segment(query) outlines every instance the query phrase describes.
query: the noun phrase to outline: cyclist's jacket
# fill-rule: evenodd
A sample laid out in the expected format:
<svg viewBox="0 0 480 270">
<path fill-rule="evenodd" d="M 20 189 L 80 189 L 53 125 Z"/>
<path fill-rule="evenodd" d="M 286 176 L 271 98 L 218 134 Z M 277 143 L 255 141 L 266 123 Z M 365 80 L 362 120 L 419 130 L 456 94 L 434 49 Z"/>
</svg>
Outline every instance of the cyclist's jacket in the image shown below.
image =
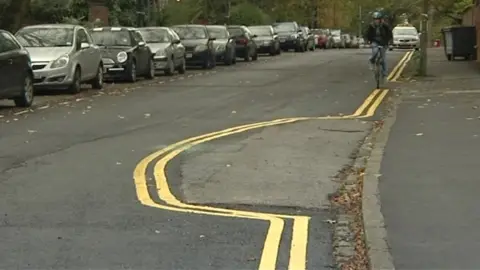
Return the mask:
<svg viewBox="0 0 480 270">
<path fill-rule="evenodd" d="M 393 36 L 392 31 L 388 25 L 384 23 L 378 24 L 371 23 L 368 28 L 366 33 L 365 38 L 368 41 L 377 43 L 382 46 L 387 46 L 389 42 L 393 39 Z"/>
</svg>

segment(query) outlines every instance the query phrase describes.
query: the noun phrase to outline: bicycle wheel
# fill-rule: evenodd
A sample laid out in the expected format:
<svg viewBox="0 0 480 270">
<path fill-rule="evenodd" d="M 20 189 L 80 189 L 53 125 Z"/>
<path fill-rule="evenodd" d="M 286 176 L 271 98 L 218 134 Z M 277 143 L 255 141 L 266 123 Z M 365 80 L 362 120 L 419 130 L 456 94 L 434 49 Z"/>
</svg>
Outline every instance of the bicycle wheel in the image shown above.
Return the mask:
<svg viewBox="0 0 480 270">
<path fill-rule="evenodd" d="M 379 61 L 377 61 L 375 62 L 374 73 L 376 85 L 376 89 L 379 89 L 380 87 L 380 81 L 381 71 L 381 67 L 379 63 Z"/>
</svg>

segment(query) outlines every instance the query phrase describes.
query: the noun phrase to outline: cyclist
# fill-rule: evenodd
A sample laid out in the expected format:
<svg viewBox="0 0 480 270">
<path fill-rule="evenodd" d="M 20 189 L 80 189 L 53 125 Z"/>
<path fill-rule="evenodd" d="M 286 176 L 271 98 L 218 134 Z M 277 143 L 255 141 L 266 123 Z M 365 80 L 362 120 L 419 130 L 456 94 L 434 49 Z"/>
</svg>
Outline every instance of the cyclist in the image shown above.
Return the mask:
<svg viewBox="0 0 480 270">
<path fill-rule="evenodd" d="M 388 76 L 387 70 L 386 55 L 386 49 L 390 41 L 394 37 L 391 28 L 386 24 L 382 15 L 380 12 L 373 12 L 373 21 L 368 27 L 366 34 L 366 39 L 372 46 L 372 55 L 369 60 L 370 62 L 370 67 L 373 71 L 374 67 L 374 57 L 379 50 L 378 45 L 383 47 L 380 51 L 383 60 L 381 64 L 382 68 L 382 74 L 384 78 Z"/>
</svg>

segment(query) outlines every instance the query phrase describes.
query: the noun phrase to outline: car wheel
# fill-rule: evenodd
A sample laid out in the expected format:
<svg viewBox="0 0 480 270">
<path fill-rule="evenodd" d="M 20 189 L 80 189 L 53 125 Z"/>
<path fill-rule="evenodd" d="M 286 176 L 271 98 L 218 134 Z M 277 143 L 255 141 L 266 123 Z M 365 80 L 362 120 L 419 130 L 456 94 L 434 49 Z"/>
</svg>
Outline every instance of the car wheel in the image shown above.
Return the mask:
<svg viewBox="0 0 480 270">
<path fill-rule="evenodd" d="M 248 48 L 247 50 L 244 57 L 244 61 L 246 62 L 250 62 L 251 61 L 250 54 L 248 51 Z"/>
<path fill-rule="evenodd" d="M 215 53 L 212 53 L 211 56 L 211 63 L 209 69 L 212 69 L 216 67 L 216 58 Z"/>
<path fill-rule="evenodd" d="M 30 107 L 33 103 L 34 97 L 33 76 L 29 73 L 25 76 L 23 84 L 23 88 L 20 96 L 15 98 L 14 102 L 17 107 Z"/>
<path fill-rule="evenodd" d="M 210 68 L 211 64 L 211 60 L 210 57 L 207 57 L 204 61 L 203 65 L 202 66 L 203 69 L 207 69 Z"/>
<path fill-rule="evenodd" d="M 182 62 L 179 67 L 178 70 L 179 74 L 185 74 L 186 72 L 186 59 L 184 58 L 183 57 Z"/>
<path fill-rule="evenodd" d="M 97 89 L 99 90 L 103 88 L 103 80 L 104 82 L 103 75 L 103 66 L 104 65 L 100 64 L 97 71 L 96 77 L 91 81 L 91 85 L 93 89 Z"/>
<path fill-rule="evenodd" d="M 78 67 L 75 69 L 74 76 L 72 83 L 69 88 L 69 92 L 73 94 L 76 94 L 80 92 L 81 90 L 81 72 L 79 68 Z"/>
<path fill-rule="evenodd" d="M 164 72 L 166 76 L 171 76 L 173 75 L 175 70 L 173 61 L 172 58 L 174 57 L 169 57 L 169 59 L 167 61 L 167 67 L 166 67 Z"/>
<path fill-rule="evenodd" d="M 232 53 L 232 63 L 235 64 L 236 64 L 237 60 L 236 52 L 233 50 Z"/>
<path fill-rule="evenodd" d="M 155 65 L 153 60 L 151 59 L 150 58 L 148 65 L 149 70 L 148 71 L 146 75 L 145 76 L 146 79 L 154 79 L 155 75 Z"/>
<path fill-rule="evenodd" d="M 134 61 L 132 61 L 127 70 L 128 72 L 127 77 L 127 81 L 131 82 L 133 83 L 137 81 L 137 75 L 136 62 Z"/>
<path fill-rule="evenodd" d="M 257 49 L 255 49 L 254 54 L 252 57 L 253 62 L 254 61 L 257 61 L 258 59 L 258 54 Z"/>
</svg>

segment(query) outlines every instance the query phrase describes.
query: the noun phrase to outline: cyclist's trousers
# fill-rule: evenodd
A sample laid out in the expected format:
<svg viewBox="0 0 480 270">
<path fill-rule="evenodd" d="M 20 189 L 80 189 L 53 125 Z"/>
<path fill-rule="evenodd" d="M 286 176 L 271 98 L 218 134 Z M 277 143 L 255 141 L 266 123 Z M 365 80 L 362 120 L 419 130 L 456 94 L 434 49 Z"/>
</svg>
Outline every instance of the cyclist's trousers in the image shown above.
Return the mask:
<svg viewBox="0 0 480 270">
<path fill-rule="evenodd" d="M 382 54 L 382 60 L 383 58 L 382 64 L 381 62 L 383 76 L 387 77 L 388 75 L 387 71 L 386 52 L 386 48 L 385 46 L 378 52 Z M 372 64 L 374 60 L 374 57 L 379 50 L 378 45 L 377 43 L 372 43 L 372 54 L 370 58 L 369 59 Z"/>
</svg>

